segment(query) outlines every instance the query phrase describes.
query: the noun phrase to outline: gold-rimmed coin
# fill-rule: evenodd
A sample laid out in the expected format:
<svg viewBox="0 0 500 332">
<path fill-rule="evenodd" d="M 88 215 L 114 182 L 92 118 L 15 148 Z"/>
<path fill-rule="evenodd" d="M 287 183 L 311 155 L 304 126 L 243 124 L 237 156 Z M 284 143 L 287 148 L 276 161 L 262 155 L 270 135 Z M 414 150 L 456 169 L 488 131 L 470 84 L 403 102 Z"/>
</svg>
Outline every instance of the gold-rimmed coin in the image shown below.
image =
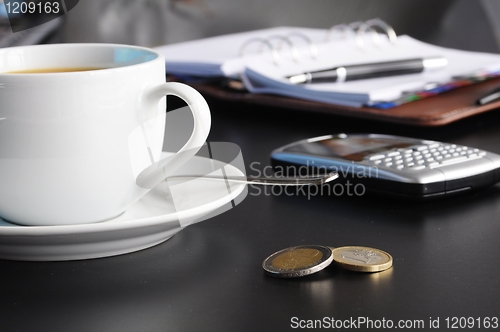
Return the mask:
<svg viewBox="0 0 500 332">
<path fill-rule="evenodd" d="M 333 259 L 332 250 L 328 247 L 317 245 L 304 245 L 287 248 L 279 251 L 273 254 L 264 260 L 262 266 L 266 273 L 274 277 L 287 278 L 300 277 L 314 273 L 319 271 L 330 265 Z"/>
<path fill-rule="evenodd" d="M 332 249 L 333 259 L 339 266 L 346 269 L 359 272 L 379 272 L 388 269 L 392 267 L 393 261 L 392 256 L 386 252 L 378 249 L 359 246 L 346 246 Z"/>
</svg>

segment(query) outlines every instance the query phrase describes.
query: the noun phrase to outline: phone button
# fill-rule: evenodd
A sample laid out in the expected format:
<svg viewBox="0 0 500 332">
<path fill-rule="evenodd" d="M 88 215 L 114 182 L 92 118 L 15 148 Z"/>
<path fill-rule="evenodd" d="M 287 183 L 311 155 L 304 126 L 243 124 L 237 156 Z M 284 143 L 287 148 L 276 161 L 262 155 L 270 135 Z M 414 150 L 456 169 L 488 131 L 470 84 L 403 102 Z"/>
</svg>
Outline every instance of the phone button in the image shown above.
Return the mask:
<svg viewBox="0 0 500 332">
<path fill-rule="evenodd" d="M 456 157 L 448 158 L 441 161 L 442 164 L 450 164 L 462 161 L 467 159 L 467 157 L 463 156 L 458 156 Z"/>
<path fill-rule="evenodd" d="M 385 155 L 372 155 L 374 156 L 370 156 L 368 159 L 372 161 L 382 159 L 386 157 Z"/>
</svg>

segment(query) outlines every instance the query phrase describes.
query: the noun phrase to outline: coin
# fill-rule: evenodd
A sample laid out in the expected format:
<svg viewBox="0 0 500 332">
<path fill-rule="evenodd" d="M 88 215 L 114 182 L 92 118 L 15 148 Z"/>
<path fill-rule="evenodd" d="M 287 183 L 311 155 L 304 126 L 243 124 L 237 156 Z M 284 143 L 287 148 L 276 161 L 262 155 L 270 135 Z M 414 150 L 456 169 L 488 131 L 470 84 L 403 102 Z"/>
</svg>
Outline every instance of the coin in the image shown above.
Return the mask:
<svg viewBox="0 0 500 332">
<path fill-rule="evenodd" d="M 264 260 L 262 266 L 266 273 L 275 277 L 287 278 L 300 277 L 320 271 L 329 265 L 333 261 L 332 250 L 328 247 L 317 245 L 303 245 L 287 248 L 279 251 L 273 254 Z"/>
<path fill-rule="evenodd" d="M 333 259 L 337 264 L 346 269 L 361 272 L 379 272 L 388 269 L 392 266 L 393 262 L 392 256 L 386 252 L 378 249 L 359 246 L 346 246 L 332 249 Z"/>
</svg>

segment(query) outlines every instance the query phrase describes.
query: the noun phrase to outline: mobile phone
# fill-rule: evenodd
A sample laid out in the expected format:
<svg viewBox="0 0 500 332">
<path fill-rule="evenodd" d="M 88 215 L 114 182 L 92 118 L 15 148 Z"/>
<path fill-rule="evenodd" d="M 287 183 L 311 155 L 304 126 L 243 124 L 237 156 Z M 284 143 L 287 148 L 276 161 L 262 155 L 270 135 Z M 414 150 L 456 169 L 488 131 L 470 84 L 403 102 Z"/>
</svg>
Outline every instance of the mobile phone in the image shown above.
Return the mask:
<svg viewBox="0 0 500 332">
<path fill-rule="evenodd" d="M 307 139 L 289 144 L 273 151 L 271 155 L 271 161 L 275 171 L 298 175 L 313 172 L 319 173 L 336 171 L 341 178 L 361 183 L 370 191 L 412 198 L 423 198 L 440 197 L 469 191 L 492 185 L 500 181 L 500 155 L 467 146 L 398 136 L 360 133 L 361 134 L 336 134 Z"/>
</svg>

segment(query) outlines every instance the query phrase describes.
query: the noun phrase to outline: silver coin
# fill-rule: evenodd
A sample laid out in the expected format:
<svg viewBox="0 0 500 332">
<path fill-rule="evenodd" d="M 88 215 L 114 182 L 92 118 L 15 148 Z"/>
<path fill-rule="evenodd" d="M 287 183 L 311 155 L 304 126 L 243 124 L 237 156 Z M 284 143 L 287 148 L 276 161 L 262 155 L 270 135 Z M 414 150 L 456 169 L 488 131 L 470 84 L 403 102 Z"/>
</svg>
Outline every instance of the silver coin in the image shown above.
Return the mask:
<svg viewBox="0 0 500 332">
<path fill-rule="evenodd" d="M 266 273 L 274 277 L 287 278 L 302 277 L 319 271 L 330 265 L 333 259 L 332 251 L 330 247 L 315 245 L 303 245 L 287 248 L 279 251 L 271 255 L 263 261 L 262 266 Z"/>
<path fill-rule="evenodd" d="M 359 246 L 347 246 L 338 248 L 332 250 L 333 254 L 333 259 L 336 263 L 338 265 L 346 269 L 359 272 L 379 272 L 391 268 L 393 263 L 392 256 L 386 252 L 379 249 Z"/>
</svg>

